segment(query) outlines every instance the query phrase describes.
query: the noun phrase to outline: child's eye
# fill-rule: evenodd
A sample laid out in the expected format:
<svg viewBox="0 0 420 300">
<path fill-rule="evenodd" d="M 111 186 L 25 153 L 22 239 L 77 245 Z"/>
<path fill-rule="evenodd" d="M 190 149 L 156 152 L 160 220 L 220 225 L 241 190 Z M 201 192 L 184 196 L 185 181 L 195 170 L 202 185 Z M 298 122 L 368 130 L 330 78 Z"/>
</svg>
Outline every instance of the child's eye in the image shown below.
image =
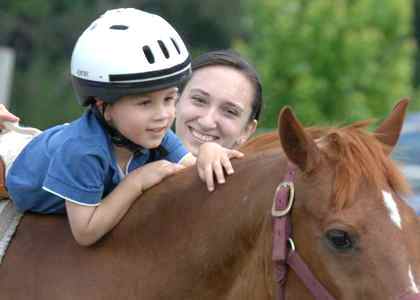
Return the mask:
<svg viewBox="0 0 420 300">
<path fill-rule="evenodd" d="M 171 97 L 167 97 L 163 100 L 165 100 L 165 102 L 172 102 L 176 100 L 178 98 L 175 96 L 169 96 Z"/>
<path fill-rule="evenodd" d="M 152 103 L 151 102 L 150 100 L 143 100 L 145 101 L 141 101 L 137 102 L 137 105 L 140 106 L 146 106 Z"/>
</svg>

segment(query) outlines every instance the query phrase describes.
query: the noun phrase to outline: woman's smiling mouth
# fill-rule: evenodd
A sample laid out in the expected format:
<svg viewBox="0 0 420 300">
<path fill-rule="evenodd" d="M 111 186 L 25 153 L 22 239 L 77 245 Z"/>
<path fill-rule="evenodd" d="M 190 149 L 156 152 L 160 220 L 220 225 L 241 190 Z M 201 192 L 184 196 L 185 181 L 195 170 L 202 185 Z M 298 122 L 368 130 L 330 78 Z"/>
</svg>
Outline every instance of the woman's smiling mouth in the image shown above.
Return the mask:
<svg viewBox="0 0 420 300">
<path fill-rule="evenodd" d="M 215 136 L 202 133 L 198 131 L 191 127 L 188 127 L 189 130 L 192 136 L 196 139 L 201 142 L 212 142 L 218 139 L 220 139 L 219 138 Z"/>
</svg>

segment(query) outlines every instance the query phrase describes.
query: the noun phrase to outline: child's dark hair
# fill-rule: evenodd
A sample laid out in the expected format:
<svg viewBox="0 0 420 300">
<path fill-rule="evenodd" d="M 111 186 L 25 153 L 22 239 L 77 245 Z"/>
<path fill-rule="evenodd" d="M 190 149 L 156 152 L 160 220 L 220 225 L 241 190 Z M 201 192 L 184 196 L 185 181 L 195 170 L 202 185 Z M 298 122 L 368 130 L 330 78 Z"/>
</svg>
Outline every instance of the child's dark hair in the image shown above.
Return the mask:
<svg viewBox="0 0 420 300">
<path fill-rule="evenodd" d="M 252 105 L 252 109 L 249 121 L 255 120 L 259 120 L 263 104 L 262 89 L 262 85 L 258 74 L 255 68 L 249 63 L 238 53 L 230 49 L 225 50 L 219 50 L 207 52 L 199 56 L 192 61 L 192 68 L 193 72 L 201 68 L 209 66 L 217 66 L 219 65 L 231 67 L 241 72 L 249 79 L 252 84 L 254 88 L 254 97 Z"/>
</svg>

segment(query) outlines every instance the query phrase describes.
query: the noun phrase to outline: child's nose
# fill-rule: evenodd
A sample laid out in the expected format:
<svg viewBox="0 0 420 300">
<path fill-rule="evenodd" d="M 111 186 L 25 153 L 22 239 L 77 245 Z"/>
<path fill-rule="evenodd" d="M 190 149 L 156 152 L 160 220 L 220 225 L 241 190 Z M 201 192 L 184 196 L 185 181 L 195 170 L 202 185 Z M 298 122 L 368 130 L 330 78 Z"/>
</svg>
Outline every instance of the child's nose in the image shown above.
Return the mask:
<svg viewBox="0 0 420 300">
<path fill-rule="evenodd" d="M 164 119 L 168 118 L 173 114 L 174 108 L 169 107 L 164 105 L 158 105 L 156 108 L 155 113 L 154 115 L 156 119 Z"/>
</svg>

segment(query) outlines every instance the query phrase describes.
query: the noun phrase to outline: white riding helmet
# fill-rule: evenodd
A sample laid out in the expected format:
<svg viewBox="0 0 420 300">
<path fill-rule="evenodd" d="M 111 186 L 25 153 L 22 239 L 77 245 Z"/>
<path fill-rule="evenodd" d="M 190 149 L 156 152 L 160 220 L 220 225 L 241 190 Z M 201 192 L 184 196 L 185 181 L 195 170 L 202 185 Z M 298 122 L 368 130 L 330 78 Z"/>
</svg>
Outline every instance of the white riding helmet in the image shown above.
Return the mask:
<svg viewBox="0 0 420 300">
<path fill-rule="evenodd" d="M 73 86 L 76 92 L 80 104 L 85 106 L 92 102 L 92 97 L 97 97 L 108 103 L 113 103 L 123 96 L 144 93 L 179 85 L 191 76 L 191 58 L 183 41 L 173 27 L 160 16 L 131 8 L 110 10 L 94 21 L 81 35 L 75 45 L 71 60 L 71 71 Z"/>
</svg>

